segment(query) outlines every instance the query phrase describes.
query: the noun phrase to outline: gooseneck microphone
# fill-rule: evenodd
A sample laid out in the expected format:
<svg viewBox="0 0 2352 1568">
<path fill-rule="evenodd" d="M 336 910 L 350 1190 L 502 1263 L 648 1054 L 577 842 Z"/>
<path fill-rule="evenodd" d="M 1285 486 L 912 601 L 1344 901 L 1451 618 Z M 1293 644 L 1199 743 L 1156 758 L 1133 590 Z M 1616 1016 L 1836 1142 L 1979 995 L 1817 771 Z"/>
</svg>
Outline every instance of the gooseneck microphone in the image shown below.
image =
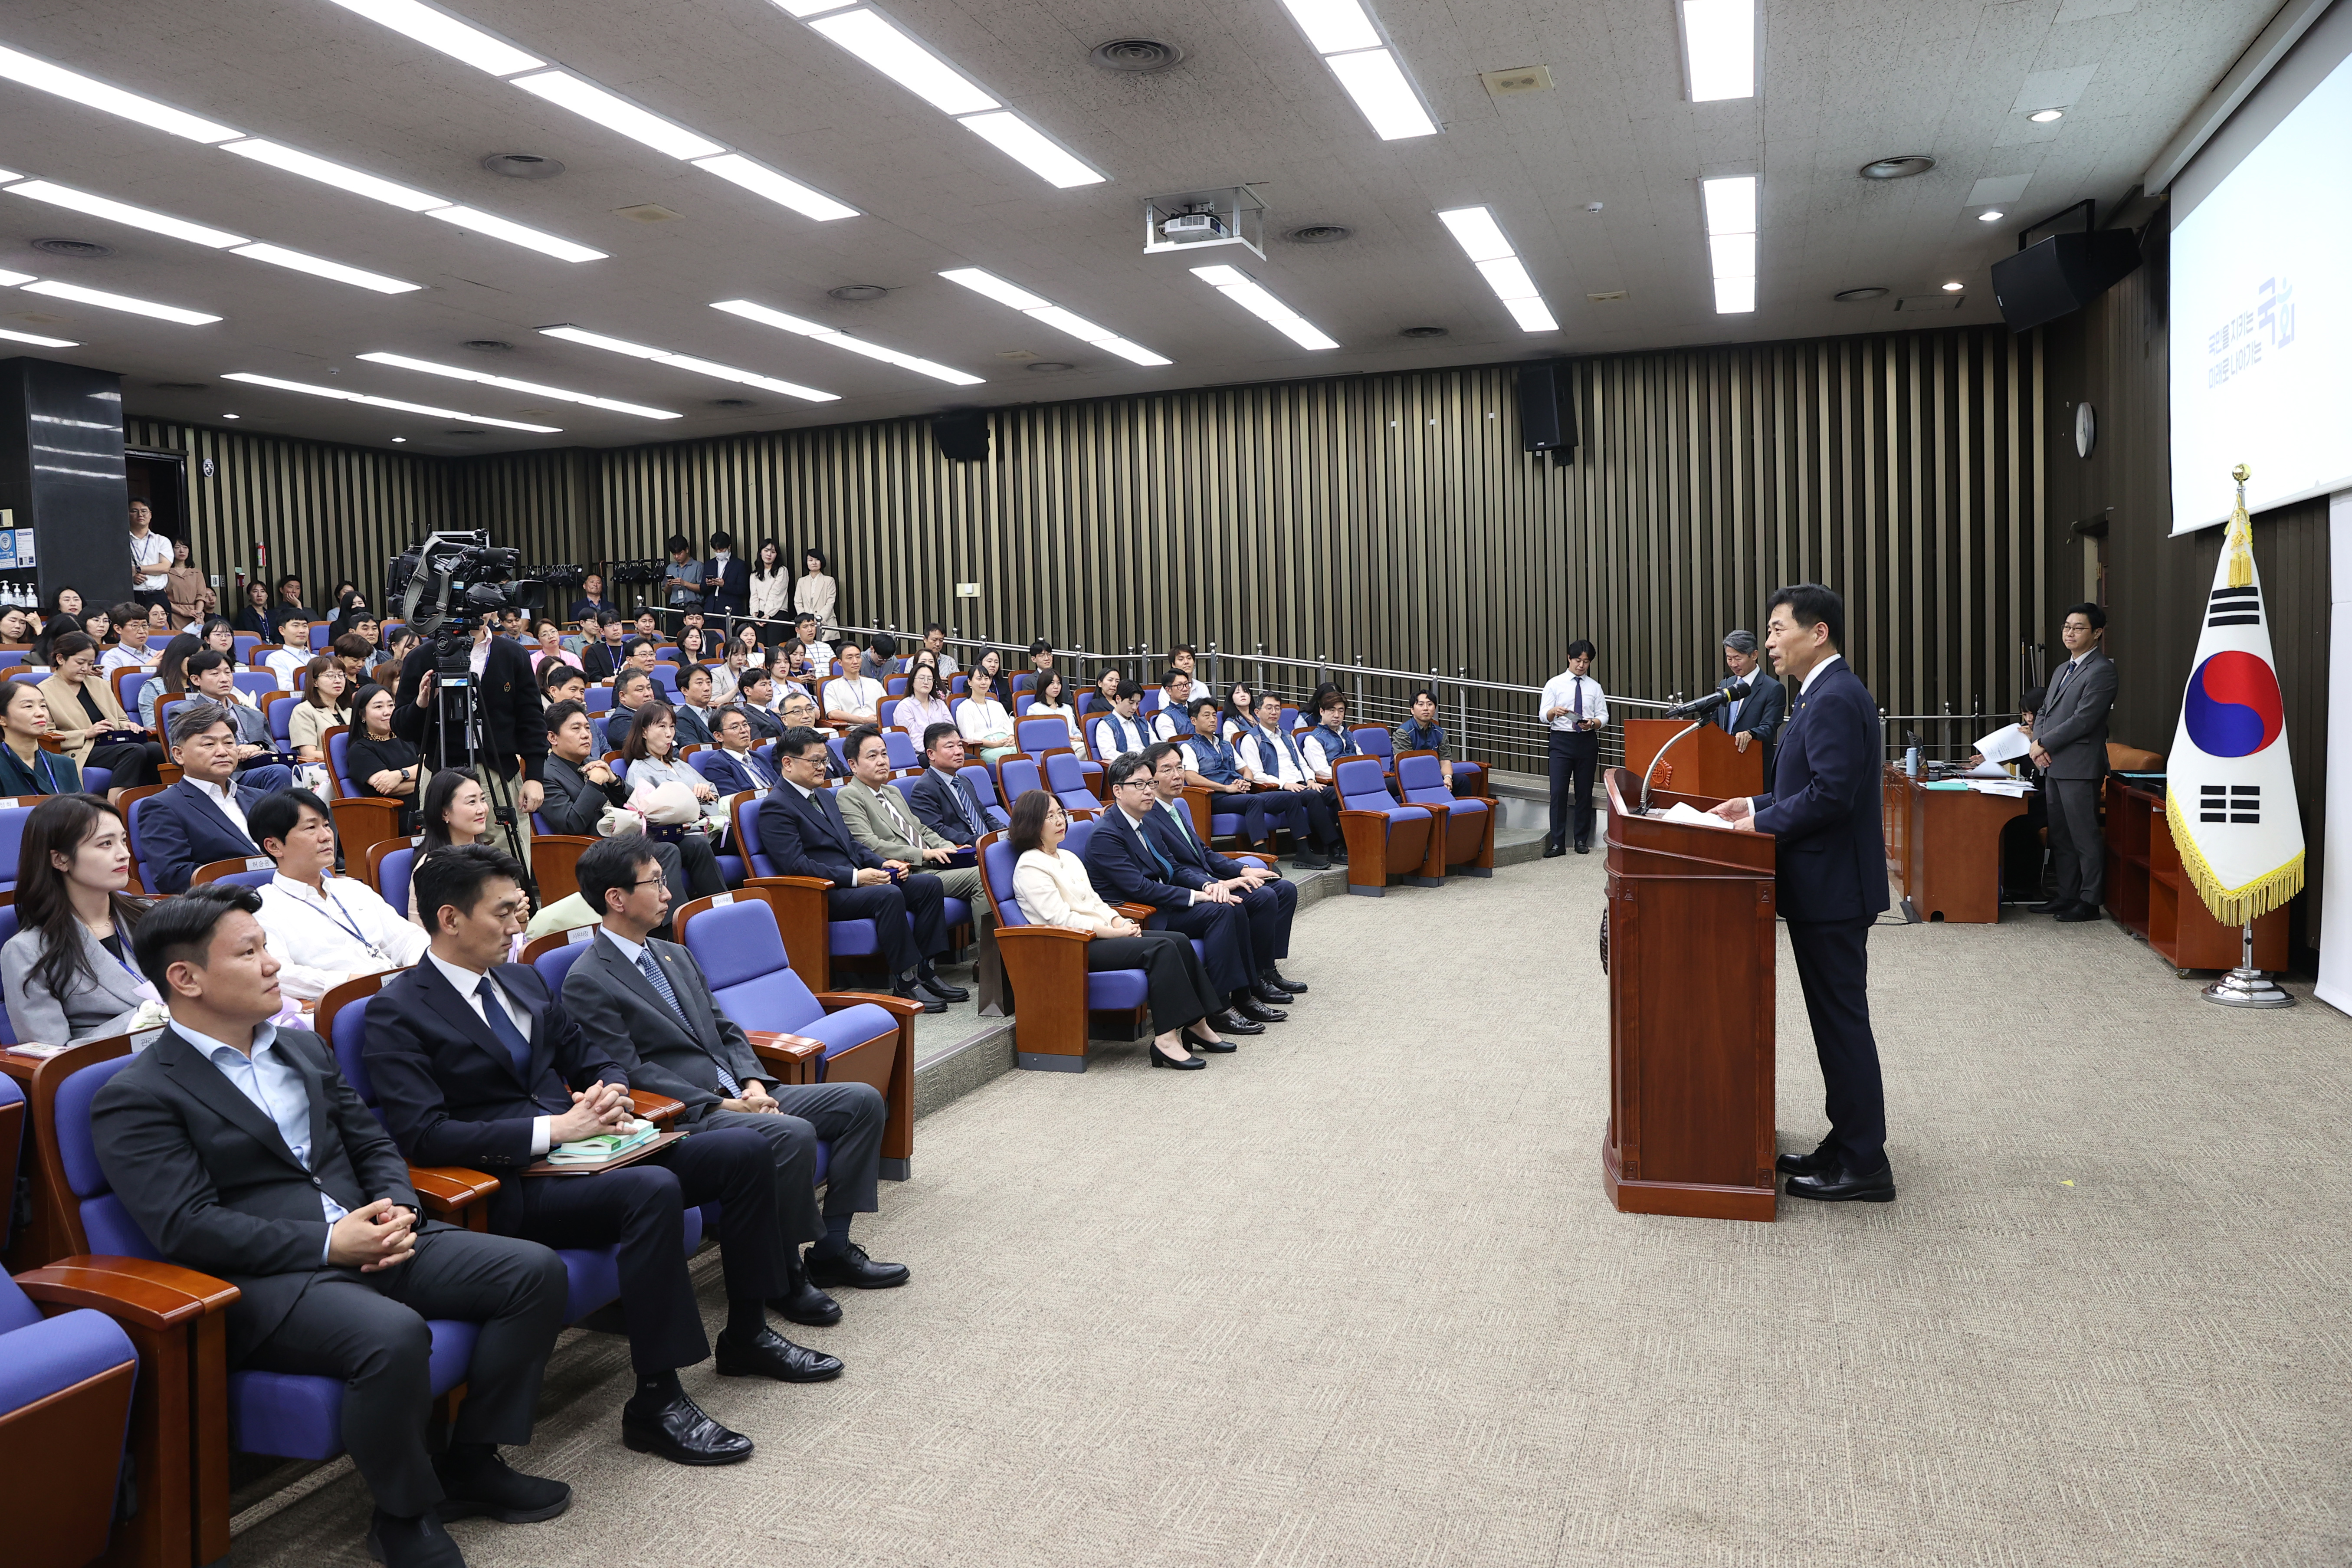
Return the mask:
<svg viewBox="0 0 2352 1568">
<path fill-rule="evenodd" d="M 1748 682 L 1741 681 L 1721 689 L 1690 702 L 1669 709 L 1666 716 L 1675 719 L 1702 719 L 1727 705 L 1742 700 L 1748 694 L 1750 688 Z"/>
</svg>

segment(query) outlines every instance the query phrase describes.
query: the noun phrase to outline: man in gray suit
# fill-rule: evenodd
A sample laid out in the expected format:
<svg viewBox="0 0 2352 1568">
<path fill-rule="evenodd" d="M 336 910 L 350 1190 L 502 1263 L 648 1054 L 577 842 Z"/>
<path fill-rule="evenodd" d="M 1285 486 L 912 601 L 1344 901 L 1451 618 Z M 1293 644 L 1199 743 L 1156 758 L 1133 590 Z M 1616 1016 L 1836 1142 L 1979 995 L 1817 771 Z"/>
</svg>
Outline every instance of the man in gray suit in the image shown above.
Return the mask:
<svg viewBox="0 0 2352 1568">
<path fill-rule="evenodd" d="M 1718 690 L 1743 682 L 1748 688 L 1747 695 L 1717 710 L 1716 722 L 1731 734 L 1740 752 L 1760 745 L 1762 777 L 1769 782 L 1772 776 L 1771 747 L 1786 714 L 1787 696 L 1783 683 L 1763 669 L 1756 635 L 1741 628 L 1726 635 L 1722 647 L 1729 676 L 1718 685 Z"/>
<path fill-rule="evenodd" d="M 2106 616 L 2099 605 L 2086 602 L 2068 608 L 2061 634 L 2071 658 L 2052 677 L 2033 727 L 2032 758 L 2042 773 L 2057 887 L 2051 900 L 2032 909 L 2068 922 L 2096 920 L 2103 901 L 2104 845 L 2099 818 L 2099 792 L 2107 769 L 2108 717 L 2117 689 L 2117 672 L 2101 647 Z"/>
<path fill-rule="evenodd" d="M 858 726 L 845 736 L 843 748 L 851 763 L 852 780 L 837 792 L 836 800 L 850 834 L 884 860 L 898 859 L 933 871 L 939 876 L 945 896 L 971 901 L 982 898 L 980 871 L 973 866 L 951 867 L 957 847 L 918 819 L 909 800 L 894 786 L 887 746 L 880 731 L 873 726 Z"/>
<path fill-rule="evenodd" d="M 791 1260 L 788 1293 L 768 1304 L 791 1321 L 821 1327 L 839 1321 L 840 1310 L 821 1286 L 887 1289 L 907 1282 L 906 1267 L 875 1261 L 848 1237 L 855 1214 L 877 1210 L 880 1151 L 887 1110 L 882 1094 L 864 1083 L 773 1085 L 742 1029 L 719 1007 L 696 962 L 684 948 L 650 935 L 669 921 L 670 891 L 651 844 L 638 834 L 604 839 L 583 854 L 576 868 L 580 894 L 604 916 L 597 935 L 566 977 L 562 999 L 590 1046 L 612 1058 L 635 1086 L 683 1102 L 681 1125 L 695 1131 L 743 1127 L 770 1140 L 776 1165 L 779 1212 Z M 814 1194 L 817 1144 L 830 1145 L 823 1213 Z M 802 1243 L 815 1243 L 803 1262 Z"/>
</svg>

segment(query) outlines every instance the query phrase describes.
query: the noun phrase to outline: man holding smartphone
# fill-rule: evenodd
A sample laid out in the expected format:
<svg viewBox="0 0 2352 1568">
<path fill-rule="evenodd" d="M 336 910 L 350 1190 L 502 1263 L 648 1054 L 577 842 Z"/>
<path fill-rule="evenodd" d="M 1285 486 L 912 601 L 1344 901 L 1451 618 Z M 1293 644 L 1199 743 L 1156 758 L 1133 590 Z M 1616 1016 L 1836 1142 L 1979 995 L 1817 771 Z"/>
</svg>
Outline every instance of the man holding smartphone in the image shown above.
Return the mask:
<svg viewBox="0 0 2352 1568">
<path fill-rule="evenodd" d="M 1605 692 L 1590 673 L 1598 653 L 1591 640 L 1580 639 L 1569 645 L 1567 668 L 1547 683 L 1539 700 L 1539 712 L 1549 731 L 1549 814 L 1545 858 L 1566 854 L 1572 802 L 1575 850 L 1578 854 L 1589 854 L 1594 816 L 1591 793 L 1597 770 L 1599 733 L 1610 722 Z"/>
</svg>

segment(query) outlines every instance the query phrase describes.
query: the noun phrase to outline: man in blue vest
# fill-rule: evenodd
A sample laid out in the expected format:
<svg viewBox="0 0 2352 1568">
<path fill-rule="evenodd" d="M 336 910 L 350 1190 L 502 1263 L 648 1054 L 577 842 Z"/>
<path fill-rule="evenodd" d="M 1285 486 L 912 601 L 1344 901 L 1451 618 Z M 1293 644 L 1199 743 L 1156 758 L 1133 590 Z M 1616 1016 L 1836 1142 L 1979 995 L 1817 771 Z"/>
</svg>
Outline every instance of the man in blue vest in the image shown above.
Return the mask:
<svg viewBox="0 0 2352 1568">
<path fill-rule="evenodd" d="M 1254 790 L 1243 773 L 1234 747 L 1219 734 L 1221 710 L 1215 698 L 1204 696 L 1194 700 L 1191 710 L 1192 733 L 1182 743 L 1185 784 L 1212 792 L 1211 813 L 1240 814 L 1244 839 L 1254 845 L 1266 840 L 1270 815 L 1277 815 L 1288 824 L 1302 852 L 1295 862 L 1304 868 L 1321 868 L 1330 864 L 1306 852 L 1308 826 L 1304 803 L 1297 797 Z"/>
<path fill-rule="evenodd" d="M 1331 864 L 1327 855 L 1343 843 L 1338 826 L 1336 791 L 1318 783 L 1296 739 L 1287 732 L 1280 697 L 1270 691 L 1260 695 L 1254 714 L 1255 723 L 1238 737 L 1235 747 L 1244 777 L 1254 784 L 1273 784 L 1278 792 L 1272 800 L 1294 799 L 1303 807 L 1309 829 L 1305 836 L 1295 833 L 1295 862 L 1307 868 L 1321 868 Z"/>
</svg>

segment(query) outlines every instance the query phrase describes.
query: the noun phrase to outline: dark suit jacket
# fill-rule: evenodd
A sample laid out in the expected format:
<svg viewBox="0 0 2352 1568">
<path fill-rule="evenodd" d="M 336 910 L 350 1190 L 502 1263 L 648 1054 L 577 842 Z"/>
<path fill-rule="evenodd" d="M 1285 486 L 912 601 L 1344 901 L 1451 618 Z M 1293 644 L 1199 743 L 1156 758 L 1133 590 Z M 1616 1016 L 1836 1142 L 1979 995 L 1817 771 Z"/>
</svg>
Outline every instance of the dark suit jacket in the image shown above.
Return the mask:
<svg viewBox="0 0 2352 1568">
<path fill-rule="evenodd" d="M 742 710 L 752 726 L 756 739 L 762 742 L 781 739 L 784 727 L 780 718 L 771 712 L 743 703 Z"/>
<path fill-rule="evenodd" d="M 213 801 L 184 780 L 137 804 L 136 847 L 145 883 L 152 891 L 173 894 L 186 892 L 194 869 L 216 860 L 257 856 L 259 849 Z M 231 781 L 241 809 L 249 813 L 269 792 L 255 785 Z"/>
<path fill-rule="evenodd" d="M 593 621 L 601 611 L 614 607 L 609 600 L 600 603 L 583 595 L 572 602 L 568 618 L 573 621 Z"/>
<path fill-rule="evenodd" d="M 971 783 L 959 774 L 944 777 L 935 769 L 928 769 L 911 790 L 910 801 L 919 821 L 958 848 L 971 847 L 974 837 L 953 797 L 959 795 L 986 828 L 1002 828 L 1009 825 L 1005 814 L 984 805 Z"/>
<path fill-rule="evenodd" d="M 708 559 L 701 563 L 706 582 L 715 566 L 721 580 L 718 592 L 705 592 L 704 607 L 706 615 L 730 613 L 740 616 L 749 615 L 751 569 L 748 561 L 731 553 L 724 563 Z"/>
<path fill-rule="evenodd" d="M 634 1087 L 678 1100 L 688 1107 L 686 1121 L 698 1122 L 726 1096 L 715 1066 L 721 1058 L 739 1084 L 751 1079 L 768 1081 L 773 1074 L 759 1061 L 744 1032 L 717 1004 L 699 968 L 683 947 L 656 939 L 646 942 L 692 1025 L 684 1024 L 635 965 L 626 961 L 616 945 L 600 933 L 570 970 L 562 993 L 566 1014 L 577 1020 L 587 1044 L 620 1066 Z"/>
<path fill-rule="evenodd" d="M 601 1080 L 628 1085 L 625 1070 L 590 1045 L 535 971 L 525 965 L 499 964 L 491 975 L 531 1014 L 530 1072 L 519 1077 L 509 1051 L 430 961 L 423 961 L 388 982 L 368 1005 L 364 1060 L 387 1126 L 405 1157 L 418 1165 L 453 1164 L 511 1175 L 531 1163 L 532 1123 L 539 1115 L 562 1115 L 572 1107 L 571 1091 Z M 512 1195 L 510 1182 L 494 1201 L 500 1204 Z"/>
<path fill-rule="evenodd" d="M 26 796 L 79 793 L 81 789 L 79 770 L 71 756 L 62 753 L 37 752 L 33 765 L 27 766 L 11 749 L 0 744 L 0 796 Z"/>
<path fill-rule="evenodd" d="M 551 834 L 598 837 L 598 824 L 607 805 L 625 805 L 629 793 L 623 776 L 617 772 L 611 786 L 599 786 L 590 782 L 579 769 L 551 752 L 542 766 L 543 801 L 538 814 Z"/>
<path fill-rule="evenodd" d="M 1243 874 L 1245 867 L 1203 844 L 1196 836 L 1181 833 L 1164 808 L 1156 805 L 1144 817 L 1144 830 L 1152 844 L 1176 867 L 1175 881 L 1189 889 L 1197 890 L 1214 882 L 1229 880 Z"/>
<path fill-rule="evenodd" d="M 620 646 L 607 644 L 600 639 L 587 643 L 581 651 L 582 668 L 591 683 L 600 683 L 609 679 L 621 665 L 624 658 Z"/>
<path fill-rule="evenodd" d="M 1761 760 L 1765 780 L 1772 779 L 1772 745 L 1784 720 L 1787 708 L 1787 690 L 1782 682 L 1767 673 L 1761 666 L 1748 678 L 1748 694 L 1742 701 L 1717 710 L 1715 718 L 1718 726 L 1729 733 L 1749 732 L 1764 749 Z M 1727 677 L 1718 684 L 1717 690 L 1735 683 L 1737 678 Z"/>
<path fill-rule="evenodd" d="M 1108 903 L 1134 902 L 1171 911 L 1190 908 L 1192 888 L 1170 878 L 1181 878 L 1181 872 L 1172 865 L 1164 872 L 1150 846 L 1128 821 L 1124 812 L 1114 805 L 1097 817 L 1083 858 L 1094 887 Z"/>
<path fill-rule="evenodd" d="M 1752 798 L 1757 830 L 1777 835 L 1777 897 L 1780 913 L 1790 922 L 1854 921 L 1874 915 L 1890 907 L 1882 818 L 1881 727 L 1874 701 L 1843 658 L 1818 673 L 1810 690 L 1801 695 L 1776 752 L 1770 792 Z"/>
<path fill-rule="evenodd" d="M 761 846 L 779 875 L 821 878 L 842 889 L 855 887 L 858 868 L 883 868 L 885 863 L 851 834 L 829 789 L 817 789 L 808 799 L 788 783 L 773 789 L 761 804 L 755 817 Z"/>
<path fill-rule="evenodd" d="M 2107 771 L 2108 719 L 2118 686 L 2117 670 L 2102 648 L 2094 647 L 2069 675 L 2063 664 L 2053 675 L 2043 710 L 2036 714 L 2032 738 L 2053 760 L 2046 772 L 2053 780 L 2103 780 Z"/>
<path fill-rule="evenodd" d="M 272 1333 L 314 1279 L 329 1272 L 322 1261 L 329 1229 L 319 1197 L 322 1191 L 349 1211 L 383 1197 L 423 1215 L 399 1151 L 341 1075 L 325 1044 L 310 1032 L 280 1028 L 278 1037 L 309 1085 L 311 1107 L 310 1167 L 302 1167 L 270 1119 L 175 1029 L 168 1029 L 100 1089 L 90 1107 L 93 1141 L 108 1182 L 133 1220 L 170 1261 L 225 1279 L 242 1291 L 226 1319 L 229 1363 L 236 1365 Z"/>
<path fill-rule="evenodd" d="M 540 781 L 546 747 L 543 695 L 532 668 L 530 651 L 513 639 L 493 636 L 482 676 L 477 681 L 477 712 L 481 716 L 490 760 L 501 774 L 527 781 Z M 435 657 L 430 643 L 415 649 L 403 663 L 392 723 L 395 732 L 430 755 L 428 737 L 434 717 L 414 704 L 424 671 L 434 668 Z"/>
<path fill-rule="evenodd" d="M 691 762 L 700 764 L 705 776 L 725 795 L 746 791 L 759 792 L 772 789 L 778 781 L 770 763 L 771 779 L 765 782 L 755 776 L 750 767 L 733 754 L 720 749 L 699 754 Z"/>
<path fill-rule="evenodd" d="M 675 747 L 681 751 L 688 745 L 715 745 L 715 739 L 707 721 L 689 706 L 682 701 L 674 707 L 676 734 L 674 741 Z"/>
</svg>

